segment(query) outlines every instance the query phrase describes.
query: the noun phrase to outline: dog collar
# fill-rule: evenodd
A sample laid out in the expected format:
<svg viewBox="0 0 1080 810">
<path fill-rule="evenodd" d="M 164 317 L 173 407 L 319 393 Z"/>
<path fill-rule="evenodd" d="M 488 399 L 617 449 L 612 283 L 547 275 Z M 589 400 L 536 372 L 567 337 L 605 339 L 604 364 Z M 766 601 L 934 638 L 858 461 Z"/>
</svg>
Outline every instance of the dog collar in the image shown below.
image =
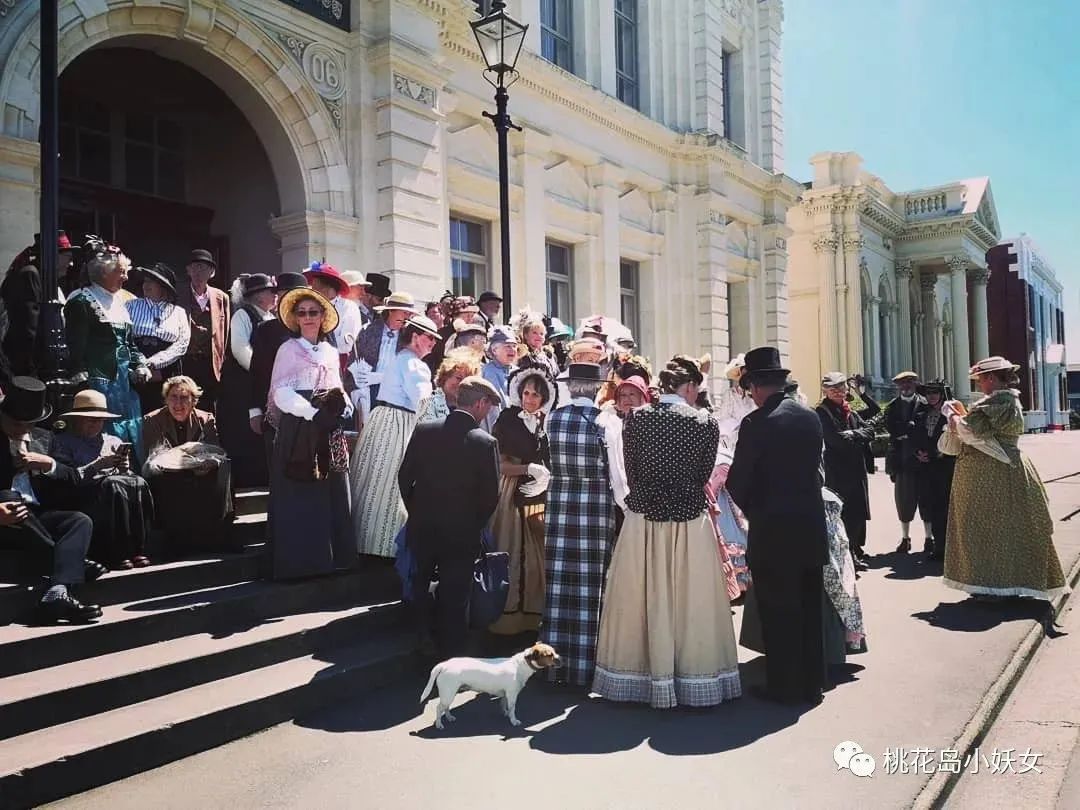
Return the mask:
<svg viewBox="0 0 1080 810">
<path fill-rule="evenodd" d="M 526 662 L 535 673 L 544 669 L 545 668 L 541 666 L 537 666 L 531 661 L 526 658 Z"/>
</svg>

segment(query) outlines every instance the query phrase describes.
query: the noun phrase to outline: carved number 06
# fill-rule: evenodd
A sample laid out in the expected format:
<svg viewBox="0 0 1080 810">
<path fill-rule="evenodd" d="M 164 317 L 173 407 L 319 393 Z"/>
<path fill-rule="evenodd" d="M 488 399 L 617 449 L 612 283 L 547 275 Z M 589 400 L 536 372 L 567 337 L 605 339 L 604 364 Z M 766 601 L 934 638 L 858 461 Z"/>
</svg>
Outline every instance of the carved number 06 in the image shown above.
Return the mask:
<svg viewBox="0 0 1080 810">
<path fill-rule="evenodd" d="M 323 84 L 331 89 L 336 90 L 340 85 L 340 79 L 336 63 L 331 59 L 317 53 L 312 59 L 311 64 L 311 69 L 312 79 L 318 84 Z"/>
</svg>

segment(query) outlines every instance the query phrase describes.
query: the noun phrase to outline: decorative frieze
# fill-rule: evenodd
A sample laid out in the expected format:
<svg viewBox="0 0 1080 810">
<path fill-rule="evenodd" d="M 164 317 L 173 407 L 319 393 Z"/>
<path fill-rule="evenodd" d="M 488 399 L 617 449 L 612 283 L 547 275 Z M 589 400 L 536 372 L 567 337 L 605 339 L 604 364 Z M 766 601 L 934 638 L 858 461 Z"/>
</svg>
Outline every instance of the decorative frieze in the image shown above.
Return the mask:
<svg viewBox="0 0 1080 810">
<path fill-rule="evenodd" d="M 434 89 L 413 80 L 403 74 L 393 73 L 393 83 L 395 92 L 412 100 L 429 107 L 434 107 L 436 102 L 436 93 Z"/>
</svg>

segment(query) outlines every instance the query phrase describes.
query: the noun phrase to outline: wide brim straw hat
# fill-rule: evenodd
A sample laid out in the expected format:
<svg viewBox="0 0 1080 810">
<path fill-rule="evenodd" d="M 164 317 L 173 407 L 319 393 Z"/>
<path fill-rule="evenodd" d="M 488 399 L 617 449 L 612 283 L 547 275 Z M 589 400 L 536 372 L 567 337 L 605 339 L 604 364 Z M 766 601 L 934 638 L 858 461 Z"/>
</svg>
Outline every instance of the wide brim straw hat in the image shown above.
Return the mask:
<svg viewBox="0 0 1080 810">
<path fill-rule="evenodd" d="M 80 417 L 109 419 L 120 418 L 120 415 L 108 411 L 106 398 L 104 394 L 95 390 L 88 390 L 77 391 L 73 399 L 71 410 L 61 414 L 62 418 Z"/>
<path fill-rule="evenodd" d="M 437 339 L 441 337 L 437 325 L 429 318 L 423 315 L 417 315 L 409 319 L 407 324 L 424 333 Z"/>
<path fill-rule="evenodd" d="M 1015 372 L 1019 370 L 1020 366 L 1000 356 L 993 356 L 980 361 L 970 368 L 969 377 L 974 378 L 983 374 L 1002 371 Z"/>
<path fill-rule="evenodd" d="M 384 299 L 382 305 L 374 307 L 374 311 L 381 313 L 390 310 L 399 310 L 411 313 L 414 315 L 424 315 L 417 307 L 413 296 L 406 292 L 395 292 Z"/>
<path fill-rule="evenodd" d="M 292 310 L 300 299 L 309 299 L 315 301 L 324 310 L 324 318 L 322 326 L 322 333 L 331 333 L 338 327 L 339 317 L 336 309 L 331 302 L 313 289 L 305 288 L 298 288 L 289 291 L 282 295 L 278 303 L 278 317 L 290 332 L 299 333 L 299 328 L 296 316 Z"/>
</svg>

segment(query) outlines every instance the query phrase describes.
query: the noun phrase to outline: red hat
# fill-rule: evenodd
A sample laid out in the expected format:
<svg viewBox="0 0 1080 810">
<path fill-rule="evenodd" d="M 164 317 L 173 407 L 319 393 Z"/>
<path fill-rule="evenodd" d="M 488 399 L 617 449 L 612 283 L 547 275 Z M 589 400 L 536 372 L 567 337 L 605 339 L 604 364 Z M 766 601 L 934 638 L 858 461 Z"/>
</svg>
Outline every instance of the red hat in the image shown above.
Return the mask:
<svg viewBox="0 0 1080 810">
<path fill-rule="evenodd" d="M 313 277 L 321 278 L 336 286 L 338 294 L 345 295 L 349 292 L 349 285 L 347 281 L 337 269 L 330 265 L 324 262 L 314 261 L 304 273 L 305 278 L 310 282 Z"/>
<path fill-rule="evenodd" d="M 58 251 L 70 251 L 74 249 L 69 238 L 64 230 L 58 230 L 57 247 Z"/>
<path fill-rule="evenodd" d="M 619 389 L 627 386 L 632 387 L 641 393 L 646 403 L 650 401 L 650 394 L 647 386 L 643 379 L 636 375 L 628 378 L 620 382 L 616 387 L 616 395 Z"/>
</svg>

